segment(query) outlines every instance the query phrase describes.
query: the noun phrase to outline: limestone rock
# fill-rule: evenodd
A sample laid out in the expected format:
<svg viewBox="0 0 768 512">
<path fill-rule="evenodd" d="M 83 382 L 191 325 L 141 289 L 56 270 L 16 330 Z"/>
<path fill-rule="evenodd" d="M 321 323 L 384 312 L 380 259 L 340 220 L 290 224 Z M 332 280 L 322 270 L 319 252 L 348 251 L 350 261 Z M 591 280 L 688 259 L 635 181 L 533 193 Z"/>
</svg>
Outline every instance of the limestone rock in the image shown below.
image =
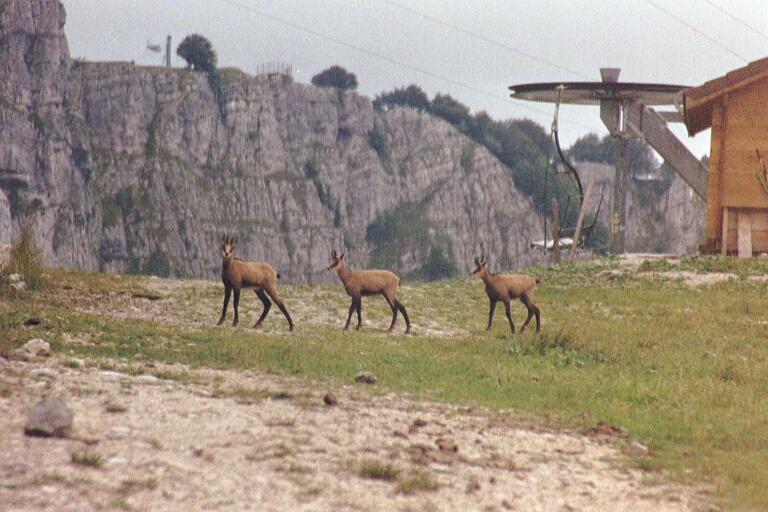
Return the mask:
<svg viewBox="0 0 768 512">
<path fill-rule="evenodd" d="M 328 406 L 334 406 L 338 404 L 338 400 L 334 393 L 333 392 L 329 390 L 325 395 L 323 401 L 324 399 L 324 403 Z"/>
<path fill-rule="evenodd" d="M 41 358 L 50 357 L 50 344 L 42 339 L 32 339 L 27 342 L 20 348 L 14 352 L 15 357 L 22 360 L 29 361 L 35 360 Z"/>
<path fill-rule="evenodd" d="M 30 413 L 23 432 L 28 436 L 47 437 L 68 437 L 73 423 L 74 414 L 64 402 L 62 399 L 57 397 L 52 399 L 38 402 Z"/>
<path fill-rule="evenodd" d="M 359 383 L 374 384 L 376 383 L 378 379 L 376 375 L 369 371 L 360 371 L 355 378 L 355 381 Z"/>
</svg>

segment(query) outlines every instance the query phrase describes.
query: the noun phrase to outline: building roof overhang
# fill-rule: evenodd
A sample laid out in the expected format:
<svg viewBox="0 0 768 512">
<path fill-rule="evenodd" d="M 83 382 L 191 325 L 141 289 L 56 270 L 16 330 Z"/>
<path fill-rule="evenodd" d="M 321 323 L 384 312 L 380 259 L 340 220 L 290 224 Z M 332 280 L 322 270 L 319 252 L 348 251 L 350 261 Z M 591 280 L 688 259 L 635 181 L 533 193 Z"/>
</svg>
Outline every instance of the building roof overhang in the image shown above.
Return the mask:
<svg viewBox="0 0 768 512">
<path fill-rule="evenodd" d="M 768 57 L 750 63 L 746 66 L 729 72 L 725 75 L 706 82 L 700 86 L 683 91 L 684 119 L 689 135 L 694 135 L 712 126 L 712 115 L 715 104 L 726 94 L 762 79 L 768 78 Z"/>
</svg>

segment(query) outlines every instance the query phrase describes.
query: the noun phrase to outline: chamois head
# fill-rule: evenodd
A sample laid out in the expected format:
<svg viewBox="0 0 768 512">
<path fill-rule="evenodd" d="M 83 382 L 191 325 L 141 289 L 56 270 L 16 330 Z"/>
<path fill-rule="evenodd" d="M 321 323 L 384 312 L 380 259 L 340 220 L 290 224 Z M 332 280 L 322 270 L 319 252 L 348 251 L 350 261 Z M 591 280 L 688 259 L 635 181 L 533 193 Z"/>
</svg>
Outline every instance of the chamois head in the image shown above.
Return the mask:
<svg viewBox="0 0 768 512">
<path fill-rule="evenodd" d="M 226 234 L 222 236 L 222 247 L 221 245 L 222 253 L 224 258 L 228 258 L 232 256 L 232 253 L 237 244 L 238 240 L 238 235 L 231 238 Z"/>
<path fill-rule="evenodd" d="M 335 250 L 333 250 L 331 256 L 331 260 L 327 268 L 328 271 L 331 271 L 341 264 L 344 258 L 346 253 L 344 252 L 339 256 Z"/>
<path fill-rule="evenodd" d="M 474 262 L 475 264 L 473 268 L 470 272 L 470 276 L 473 276 L 480 272 L 486 267 L 487 261 L 484 255 L 479 256 L 481 257 L 475 257 Z"/>
</svg>

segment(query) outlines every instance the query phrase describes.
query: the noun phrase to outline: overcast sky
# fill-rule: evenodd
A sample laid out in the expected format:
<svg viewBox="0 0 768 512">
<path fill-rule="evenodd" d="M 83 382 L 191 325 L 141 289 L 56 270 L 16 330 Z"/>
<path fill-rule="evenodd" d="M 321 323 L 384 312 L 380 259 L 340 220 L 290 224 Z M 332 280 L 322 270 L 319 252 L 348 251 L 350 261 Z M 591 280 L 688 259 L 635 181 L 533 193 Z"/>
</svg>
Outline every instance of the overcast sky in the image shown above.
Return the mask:
<svg viewBox="0 0 768 512">
<path fill-rule="evenodd" d="M 312 76 L 335 64 L 357 75 L 359 92 L 373 99 L 378 94 L 415 83 L 432 98 L 437 93 L 448 94 L 470 107 L 473 113 L 487 111 L 495 120 L 530 118 L 549 132 L 555 105 L 510 99 L 508 86 L 521 83 L 600 80 L 600 67 L 621 67 L 620 81 L 674 84 L 696 86 L 768 55 L 768 0 L 574 0 L 570 1 L 498 0 L 120 0 L 62 0 L 68 14 L 65 28 L 71 56 L 91 61 L 131 61 L 143 65 L 162 65 L 163 55 L 146 50 L 148 43 L 165 46 L 166 35 L 172 36 L 172 66 L 183 67 L 186 63 L 174 53 L 183 37 L 197 32 L 210 40 L 217 53 L 219 67 L 235 67 L 254 75 L 262 63 L 277 62 L 293 65 L 295 82 L 309 83 Z M 565 106 L 560 115 L 560 133 L 565 147 L 589 132 L 607 135 L 596 106 Z M 709 152 L 709 130 L 689 139 L 682 125 L 670 125 L 697 157 Z"/>
</svg>

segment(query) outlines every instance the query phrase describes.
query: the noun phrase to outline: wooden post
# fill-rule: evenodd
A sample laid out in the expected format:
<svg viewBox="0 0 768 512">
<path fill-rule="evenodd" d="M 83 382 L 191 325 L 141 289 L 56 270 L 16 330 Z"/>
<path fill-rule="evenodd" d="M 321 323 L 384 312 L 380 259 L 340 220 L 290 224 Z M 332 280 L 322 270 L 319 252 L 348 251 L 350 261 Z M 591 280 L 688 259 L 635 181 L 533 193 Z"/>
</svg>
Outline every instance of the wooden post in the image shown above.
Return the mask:
<svg viewBox="0 0 768 512">
<path fill-rule="evenodd" d="M 552 212 L 553 218 L 552 231 L 553 247 L 554 263 L 561 263 L 561 255 L 559 235 L 559 213 L 557 200 L 554 197 L 552 200 Z"/>
<path fill-rule="evenodd" d="M 615 254 L 625 254 L 626 234 L 627 192 L 628 156 L 628 138 L 619 135 L 616 139 L 615 170 L 615 176 L 613 198 L 612 243 L 612 252 Z"/>
<path fill-rule="evenodd" d="M 589 199 L 594 181 L 590 181 L 587 186 L 582 202 L 582 206 L 580 210 L 572 243 L 567 260 L 572 261 L 575 255 L 579 238 Z"/>
<path fill-rule="evenodd" d="M 738 257 L 743 258 L 748 258 L 752 257 L 752 221 L 751 214 L 745 209 L 741 209 L 737 215 L 737 235 Z"/>
</svg>

